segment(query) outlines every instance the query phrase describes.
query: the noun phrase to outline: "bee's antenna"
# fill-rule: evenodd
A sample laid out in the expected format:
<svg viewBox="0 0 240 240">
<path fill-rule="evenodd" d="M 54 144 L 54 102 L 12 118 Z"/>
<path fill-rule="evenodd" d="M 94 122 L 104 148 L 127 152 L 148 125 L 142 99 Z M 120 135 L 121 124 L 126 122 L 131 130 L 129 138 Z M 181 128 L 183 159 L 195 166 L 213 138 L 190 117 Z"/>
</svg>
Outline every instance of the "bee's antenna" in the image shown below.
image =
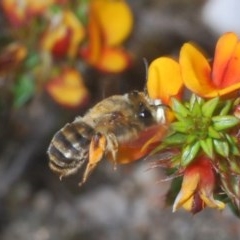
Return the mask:
<svg viewBox="0 0 240 240">
<path fill-rule="evenodd" d="M 145 83 L 144 90 L 143 90 L 145 95 L 148 96 L 147 87 L 146 88 L 148 76 L 148 70 L 149 64 L 146 58 L 143 58 L 143 61 L 145 69 Z"/>
</svg>

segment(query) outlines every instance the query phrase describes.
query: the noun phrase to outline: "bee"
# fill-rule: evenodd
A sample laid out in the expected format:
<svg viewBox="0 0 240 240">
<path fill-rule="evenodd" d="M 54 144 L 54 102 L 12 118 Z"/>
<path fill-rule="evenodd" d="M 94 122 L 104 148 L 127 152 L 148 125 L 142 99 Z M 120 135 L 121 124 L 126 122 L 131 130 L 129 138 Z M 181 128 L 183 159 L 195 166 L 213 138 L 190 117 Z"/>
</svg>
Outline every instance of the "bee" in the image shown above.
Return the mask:
<svg viewBox="0 0 240 240">
<path fill-rule="evenodd" d="M 111 161 L 115 164 L 120 163 L 128 163 L 139 159 L 143 157 L 153 149 L 165 133 L 167 128 L 166 124 L 164 107 L 159 100 L 150 99 L 144 92 L 133 91 L 122 95 L 115 95 L 107 98 L 98 103 L 92 108 L 82 117 L 77 117 L 72 123 L 68 123 L 54 135 L 49 146 L 47 153 L 49 157 L 49 165 L 52 170 L 59 174 L 60 178 L 76 173 L 81 167 L 86 162 L 86 166 L 80 185 L 86 181 L 91 173 L 102 159 L 107 159 Z"/>
</svg>

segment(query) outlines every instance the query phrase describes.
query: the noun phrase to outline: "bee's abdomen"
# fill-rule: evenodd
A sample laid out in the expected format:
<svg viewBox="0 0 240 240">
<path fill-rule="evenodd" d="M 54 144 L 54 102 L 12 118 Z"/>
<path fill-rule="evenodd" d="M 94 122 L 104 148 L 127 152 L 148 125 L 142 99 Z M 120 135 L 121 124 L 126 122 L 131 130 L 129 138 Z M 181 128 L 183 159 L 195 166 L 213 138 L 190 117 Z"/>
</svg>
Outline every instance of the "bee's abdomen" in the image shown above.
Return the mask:
<svg viewBox="0 0 240 240">
<path fill-rule="evenodd" d="M 89 145 L 94 132 L 93 128 L 92 128 L 87 124 L 81 121 L 76 121 L 66 125 L 55 134 L 50 144 L 48 151 L 49 158 L 50 160 L 49 165 L 52 170 L 56 172 L 61 176 L 66 176 L 75 173 L 82 165 L 86 161 L 88 157 Z"/>
</svg>

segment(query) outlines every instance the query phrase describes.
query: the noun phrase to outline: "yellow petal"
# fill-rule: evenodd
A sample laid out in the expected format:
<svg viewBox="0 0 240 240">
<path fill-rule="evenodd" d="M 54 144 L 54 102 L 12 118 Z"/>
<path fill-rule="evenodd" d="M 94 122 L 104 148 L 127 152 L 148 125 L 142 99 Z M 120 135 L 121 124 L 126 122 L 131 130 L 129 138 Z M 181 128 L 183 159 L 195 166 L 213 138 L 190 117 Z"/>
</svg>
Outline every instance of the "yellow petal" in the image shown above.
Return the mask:
<svg viewBox="0 0 240 240">
<path fill-rule="evenodd" d="M 67 33 L 67 29 L 62 25 L 59 25 L 54 29 L 45 33 L 43 36 L 43 38 L 41 40 L 41 46 L 44 50 L 49 51 L 51 51 L 54 47 L 57 42 L 61 41 L 65 37 Z"/>
<path fill-rule="evenodd" d="M 29 14 L 33 14 L 34 15 L 43 13 L 50 5 L 54 3 L 54 0 L 35 1 L 33 0 L 24 0 L 27 2 L 28 6 L 28 12 Z"/>
<path fill-rule="evenodd" d="M 204 97 L 210 94 L 217 96 L 218 92 L 216 91 L 216 87 L 214 87 L 211 81 L 211 69 L 209 64 L 207 60 L 203 54 L 193 45 L 189 43 L 185 43 L 181 49 L 180 54 L 180 58 L 179 60 L 182 72 L 183 79 L 185 86 L 193 92 L 200 96 Z"/>
<path fill-rule="evenodd" d="M 233 54 L 236 48 L 237 42 L 238 42 L 238 38 L 236 34 L 232 33 L 227 33 L 220 37 L 219 39 L 216 46 L 215 55 L 213 65 L 212 78 L 213 84 L 217 87 L 221 88 L 225 86 L 225 87 L 230 85 L 230 82 L 229 84 L 225 82 L 227 79 L 230 80 L 230 79 L 225 77 L 226 71 L 228 68 L 229 61 L 233 58 L 234 58 Z"/>
<path fill-rule="evenodd" d="M 235 84 L 228 86 L 230 87 L 225 87 L 225 88 L 213 91 L 205 94 L 205 97 L 208 98 L 212 98 L 218 96 L 222 96 L 227 94 L 232 93 L 238 90 L 239 88 L 240 90 L 240 82 Z"/>
<path fill-rule="evenodd" d="M 85 30 L 82 24 L 81 23 L 74 14 L 70 11 L 64 11 L 61 20 L 56 25 L 56 23 L 53 16 L 52 21 L 47 31 L 45 32 L 41 41 L 41 47 L 45 50 L 53 52 L 56 56 L 61 56 L 67 53 L 69 57 L 74 57 L 77 53 L 77 52 L 79 45 L 84 38 L 85 36 Z M 57 18 L 60 16 L 56 16 Z"/>
<path fill-rule="evenodd" d="M 208 196 L 203 190 L 200 192 L 200 196 L 203 201 L 204 201 L 207 206 L 211 208 L 215 208 L 221 210 L 225 208 L 225 204 L 222 202 L 218 200 L 215 200 L 212 195 L 210 196 Z"/>
<path fill-rule="evenodd" d="M 160 99 L 165 103 L 169 103 L 171 97 L 173 97 L 179 94 L 182 88 L 183 83 L 180 71 L 180 67 L 178 63 L 174 60 L 170 58 L 166 57 L 160 57 L 152 62 L 149 67 L 148 72 L 147 87 L 150 98 L 156 99 Z"/>
<path fill-rule="evenodd" d="M 181 203 L 183 204 L 179 207 L 181 207 L 190 212 L 192 212 L 194 201 L 194 196 L 192 195 L 191 197 L 184 202 Z M 174 210 L 173 212 L 175 212 Z"/>
<path fill-rule="evenodd" d="M 92 1 L 92 8 L 95 13 L 98 17 L 103 33 L 103 35 L 105 38 L 106 44 L 110 46 L 115 46 L 120 44 L 121 43 L 128 37 L 132 30 L 133 24 L 133 18 L 132 13 L 129 7 L 125 1 L 123 0 L 117 0 L 119 1 L 113 0 L 96 0 Z"/>
<path fill-rule="evenodd" d="M 67 69 L 59 76 L 55 78 L 48 83 L 46 87 L 47 91 L 54 100 L 58 103 L 65 106 L 70 107 L 76 107 L 83 103 L 83 101 L 87 99 L 88 95 L 88 92 L 86 88 L 83 83 L 81 76 L 76 70 L 72 69 Z"/>
<path fill-rule="evenodd" d="M 120 48 L 104 48 L 106 49 L 102 49 L 101 56 L 96 64 L 96 67 L 100 70 L 104 71 L 105 72 L 117 73 L 122 71 L 126 69 L 130 64 L 130 56 L 127 52 Z"/>
<path fill-rule="evenodd" d="M 175 212 L 178 208 L 183 207 L 190 210 L 192 209 L 193 201 L 194 200 L 193 197 L 194 194 L 197 189 L 200 179 L 200 175 L 196 172 L 195 174 L 191 174 L 191 176 L 184 176 L 182 184 L 181 189 L 176 198 L 173 205 L 173 212 Z"/>
<path fill-rule="evenodd" d="M 64 15 L 64 20 L 63 20 L 67 27 L 71 30 L 72 34 L 70 46 L 69 47 L 68 54 L 70 57 L 74 57 L 76 55 L 79 45 L 84 38 L 85 36 L 85 30 L 82 24 L 74 14 L 70 11 L 66 11 Z"/>
<path fill-rule="evenodd" d="M 101 53 L 103 43 L 102 42 L 101 30 L 98 23 L 96 16 L 94 14 L 90 14 L 88 24 L 88 42 L 86 46 L 85 45 L 83 49 L 81 49 L 81 54 L 84 59 L 90 64 L 95 65 L 99 60 Z"/>
</svg>

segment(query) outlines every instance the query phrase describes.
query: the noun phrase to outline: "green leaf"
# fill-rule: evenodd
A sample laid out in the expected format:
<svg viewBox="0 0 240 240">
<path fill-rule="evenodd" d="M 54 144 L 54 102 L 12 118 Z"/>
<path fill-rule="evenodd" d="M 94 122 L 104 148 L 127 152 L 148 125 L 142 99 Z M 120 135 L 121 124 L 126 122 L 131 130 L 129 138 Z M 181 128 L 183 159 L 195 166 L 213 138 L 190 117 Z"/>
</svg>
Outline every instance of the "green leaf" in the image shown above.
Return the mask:
<svg viewBox="0 0 240 240">
<path fill-rule="evenodd" d="M 236 156 L 240 156 L 240 151 L 238 147 L 239 144 L 238 143 L 237 139 L 234 137 L 228 134 L 225 134 L 225 136 L 230 146 L 230 153 Z"/>
<path fill-rule="evenodd" d="M 235 172 L 234 173 L 239 175 L 240 173 L 240 164 L 239 160 L 234 157 L 230 159 L 229 164 L 230 162 L 231 172 Z"/>
<path fill-rule="evenodd" d="M 40 60 L 40 57 L 38 53 L 37 52 L 33 52 L 33 53 L 28 54 L 28 56 L 24 63 L 25 65 L 28 69 L 33 68 L 38 64 L 39 64 Z"/>
<path fill-rule="evenodd" d="M 184 144 L 186 140 L 186 135 L 182 133 L 177 132 L 177 133 L 172 134 L 166 137 L 163 142 L 168 145 L 175 145 Z"/>
<path fill-rule="evenodd" d="M 228 202 L 228 205 L 231 210 L 236 217 L 240 218 L 240 209 L 238 205 L 234 203 L 235 202 L 231 200 L 231 201 Z M 232 193 L 230 196 L 234 196 Z"/>
<path fill-rule="evenodd" d="M 216 139 L 214 139 L 213 142 L 214 148 L 217 153 L 222 156 L 227 158 L 229 155 L 229 145 L 227 141 L 220 140 Z"/>
<path fill-rule="evenodd" d="M 240 121 L 237 117 L 230 115 L 225 115 L 223 116 L 216 116 L 212 117 L 213 125 L 214 129 L 218 131 L 219 131 L 231 128 L 235 126 L 240 123 Z"/>
<path fill-rule="evenodd" d="M 188 123 L 187 124 L 187 120 L 186 122 L 180 121 L 182 122 L 174 122 L 170 124 L 172 125 L 170 125 L 173 130 L 177 132 L 184 133 L 188 133 L 190 127 Z"/>
<path fill-rule="evenodd" d="M 80 21 L 85 25 L 86 24 L 87 24 L 88 19 L 87 15 L 88 17 L 89 7 L 89 0 L 80 0 L 80 1 L 76 8 L 75 7 L 75 12 Z"/>
<path fill-rule="evenodd" d="M 195 117 L 201 117 L 202 115 L 201 106 L 197 100 L 198 99 L 196 99 L 192 106 L 191 111 L 191 115 Z"/>
<path fill-rule="evenodd" d="M 60 5 L 54 4 L 52 4 L 49 9 L 50 9 L 50 12 L 54 14 L 56 14 L 61 13 L 62 9 Z"/>
<path fill-rule="evenodd" d="M 174 202 L 177 196 L 177 195 L 180 191 L 182 183 L 182 177 L 175 177 L 171 182 L 170 188 L 169 189 L 167 193 L 166 194 L 166 203 L 169 205 L 173 205 Z"/>
<path fill-rule="evenodd" d="M 204 103 L 204 100 L 200 97 L 194 94 L 192 94 L 189 101 L 189 107 L 190 111 L 192 111 L 194 106 L 196 103 L 200 106 Z"/>
<path fill-rule="evenodd" d="M 208 136 L 212 138 L 219 139 L 223 138 L 222 137 L 222 136 L 221 132 L 220 132 L 216 130 L 211 126 L 209 126 L 208 129 Z"/>
<path fill-rule="evenodd" d="M 203 151 L 212 159 L 214 158 L 214 156 L 213 143 L 212 138 L 207 138 L 203 140 L 200 140 L 200 144 Z"/>
<path fill-rule="evenodd" d="M 182 114 L 180 114 L 176 112 L 174 112 L 174 115 L 178 121 L 180 121 L 184 122 L 186 119 L 186 117 L 181 115 Z"/>
<path fill-rule="evenodd" d="M 203 116 L 208 117 L 212 117 L 213 114 L 216 109 L 217 106 L 219 102 L 219 97 L 217 97 L 212 99 L 211 99 L 204 103 L 202 107 L 202 112 Z"/>
<path fill-rule="evenodd" d="M 197 96 L 194 94 L 192 94 L 189 101 L 189 107 L 188 107 L 190 110 L 191 112 L 194 105 L 197 100 Z"/>
<path fill-rule="evenodd" d="M 35 86 L 34 81 L 32 76 L 28 75 L 22 75 L 18 80 L 16 84 L 13 89 L 14 97 L 14 106 L 16 107 L 20 107 L 26 103 L 33 95 L 35 90 Z"/>
<path fill-rule="evenodd" d="M 188 136 L 187 134 L 186 142 L 187 144 L 191 144 L 197 140 L 196 137 L 196 135 L 194 134 L 189 134 Z"/>
<path fill-rule="evenodd" d="M 188 116 L 190 112 L 189 111 L 181 102 L 174 98 L 172 98 L 172 110 L 177 113 L 181 114 L 183 117 L 187 117 Z"/>
<path fill-rule="evenodd" d="M 224 102 L 224 106 L 221 110 L 219 114 L 219 115 L 224 116 L 222 115 L 227 115 L 231 109 L 233 103 L 232 100 L 228 100 Z"/>
<path fill-rule="evenodd" d="M 192 162 L 192 161 L 197 155 L 199 151 L 200 147 L 200 142 L 198 141 L 192 144 L 187 145 L 183 150 L 182 152 L 181 161 L 182 166 L 186 166 L 190 163 Z"/>
</svg>

